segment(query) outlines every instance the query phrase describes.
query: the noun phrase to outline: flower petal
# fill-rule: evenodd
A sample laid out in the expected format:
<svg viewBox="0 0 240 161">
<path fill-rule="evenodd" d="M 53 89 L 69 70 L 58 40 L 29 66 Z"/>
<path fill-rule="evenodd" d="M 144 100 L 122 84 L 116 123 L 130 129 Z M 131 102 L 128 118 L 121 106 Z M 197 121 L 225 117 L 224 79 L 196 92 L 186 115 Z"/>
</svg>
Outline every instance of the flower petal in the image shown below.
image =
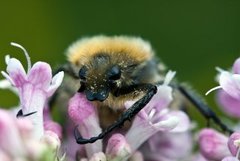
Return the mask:
<svg viewBox="0 0 240 161">
<path fill-rule="evenodd" d="M 145 110 L 149 111 L 153 108 L 154 108 L 158 111 L 160 111 L 165 108 L 167 108 L 173 99 L 172 94 L 172 88 L 168 86 L 164 85 L 160 85 L 159 87 L 158 85 L 158 90 L 156 94 L 155 94 L 151 100 L 147 105 L 145 108 Z"/>
<path fill-rule="evenodd" d="M 222 72 L 221 73 L 219 80 L 219 82 L 220 86 L 224 89 L 223 90 L 233 97 L 237 99 L 240 99 L 240 75 L 236 74 L 232 74 L 228 72 L 224 72 L 226 71 Z"/>
<path fill-rule="evenodd" d="M 239 58 L 237 59 L 236 59 L 233 65 L 233 72 L 236 74 L 240 74 L 240 58 Z"/>
<path fill-rule="evenodd" d="M 40 88 L 44 89 L 47 88 L 50 84 L 52 77 L 52 71 L 50 65 L 44 62 L 38 62 L 34 64 L 30 71 L 28 75 L 28 81 L 32 83 L 36 88 Z"/>
<path fill-rule="evenodd" d="M 10 55 L 6 55 L 5 58 L 5 62 L 7 66 L 8 64 L 10 59 Z"/>
<path fill-rule="evenodd" d="M 180 132 L 184 132 L 190 129 L 190 124 L 191 124 L 189 119 L 190 118 L 186 115 L 187 114 L 181 111 L 174 111 L 170 112 L 171 115 L 176 117 L 180 120 L 179 121 L 176 127 L 169 132 L 175 132 L 179 133 Z"/>
<path fill-rule="evenodd" d="M 4 79 L 2 80 L 0 80 L 0 88 L 3 89 L 10 89 L 12 87 L 10 82 L 8 80 Z"/>
<path fill-rule="evenodd" d="M 27 80 L 26 75 L 26 73 L 20 61 L 14 58 L 11 58 L 8 62 L 7 69 L 6 69 L 8 73 L 10 78 L 11 78 L 14 83 L 15 86 L 18 87 L 22 86 Z"/>
<path fill-rule="evenodd" d="M 161 131 L 168 131 L 173 129 L 177 126 L 179 122 L 179 118 L 175 116 L 166 116 L 164 117 L 166 118 L 161 121 L 155 124 L 154 123 L 154 127 L 159 129 Z"/>
<path fill-rule="evenodd" d="M 58 73 L 52 78 L 52 81 L 48 89 L 47 90 L 48 96 L 52 96 L 53 94 L 56 90 L 61 84 L 63 80 L 64 74 L 64 72 L 62 71 Z"/>
<path fill-rule="evenodd" d="M 220 105 L 220 106 L 225 113 L 233 117 L 235 117 L 240 118 L 240 101 L 239 99 L 235 99 L 235 98 L 229 95 L 229 94 L 222 90 L 221 89 L 218 93 L 217 98 L 218 102 Z"/>
<path fill-rule="evenodd" d="M 240 132 L 234 132 L 230 137 L 228 141 L 228 145 L 229 149 L 233 156 L 236 156 L 239 148 L 239 145 L 236 145 L 236 141 L 239 142 L 240 140 Z"/>
</svg>

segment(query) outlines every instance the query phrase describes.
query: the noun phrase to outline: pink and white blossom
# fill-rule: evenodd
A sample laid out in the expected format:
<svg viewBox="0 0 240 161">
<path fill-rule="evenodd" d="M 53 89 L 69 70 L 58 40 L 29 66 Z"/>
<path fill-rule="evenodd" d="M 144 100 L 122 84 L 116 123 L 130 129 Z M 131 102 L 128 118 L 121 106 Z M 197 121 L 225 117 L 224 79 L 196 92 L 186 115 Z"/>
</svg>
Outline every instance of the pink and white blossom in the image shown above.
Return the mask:
<svg viewBox="0 0 240 161">
<path fill-rule="evenodd" d="M 53 77 L 52 76 L 52 72 L 51 68 L 48 63 L 42 62 L 37 62 L 31 67 L 31 62 L 27 52 L 21 45 L 14 43 L 10 43 L 14 46 L 18 47 L 23 50 L 26 56 L 28 64 L 27 73 L 24 69 L 20 61 L 15 58 L 11 58 L 7 55 L 5 60 L 7 65 L 6 72 L 2 71 L 3 76 L 17 89 L 20 99 L 21 107 L 23 115 L 28 115 L 26 114 L 35 113 L 31 115 L 30 114 L 29 119 L 33 122 L 35 130 L 35 137 L 40 139 L 44 135 L 43 120 L 43 109 L 48 98 L 53 95 L 53 94 L 62 82 L 64 74 L 63 72 L 60 72 Z"/>
<path fill-rule="evenodd" d="M 158 90 L 156 94 L 148 104 L 138 113 L 133 122 L 131 127 L 128 131 L 125 136 L 127 141 L 130 145 L 133 151 L 137 150 L 142 144 L 152 136 L 158 132 L 161 131 L 170 131 L 176 128 L 176 131 L 183 131 L 188 129 L 189 127 L 189 122 L 190 122 L 186 114 L 180 111 L 171 111 L 167 108 L 171 102 L 173 98 L 172 97 L 172 88 L 168 85 L 175 73 L 170 71 L 167 75 L 165 81 L 162 85 L 158 86 Z M 132 102 L 126 102 L 125 107 L 126 105 L 126 108 L 132 107 L 131 106 L 134 102 L 130 101 Z"/>
<path fill-rule="evenodd" d="M 220 73 L 219 76 L 219 80 L 218 80 L 220 85 L 216 87 L 209 90 L 206 94 L 206 95 L 213 91 L 213 90 L 220 89 L 221 89 L 218 93 L 217 99 L 224 112 L 233 117 L 240 117 L 239 107 L 240 103 L 240 69 L 240 58 L 238 58 L 234 63 L 233 65 L 232 72 L 221 70 L 223 69 L 217 68 Z"/>
</svg>

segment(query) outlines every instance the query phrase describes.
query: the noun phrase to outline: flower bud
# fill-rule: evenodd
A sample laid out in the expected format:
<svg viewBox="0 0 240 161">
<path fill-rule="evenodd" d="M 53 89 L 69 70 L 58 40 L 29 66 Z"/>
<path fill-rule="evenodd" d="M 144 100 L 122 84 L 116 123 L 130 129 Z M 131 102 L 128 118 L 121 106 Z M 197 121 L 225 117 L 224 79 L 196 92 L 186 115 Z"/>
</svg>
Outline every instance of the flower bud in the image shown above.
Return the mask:
<svg viewBox="0 0 240 161">
<path fill-rule="evenodd" d="M 217 160 L 217 161 L 221 160 L 225 157 L 231 155 L 229 150 L 228 149 L 227 144 L 228 138 L 222 134 L 212 129 L 204 129 L 200 132 L 199 137 L 200 151 L 205 158 L 211 160 Z"/>
<path fill-rule="evenodd" d="M 126 159 L 131 153 L 131 149 L 124 136 L 120 134 L 115 134 L 111 136 L 111 137 L 108 141 L 108 142 L 106 150 L 107 159 L 109 160 L 116 161 L 120 161 Z"/>
</svg>

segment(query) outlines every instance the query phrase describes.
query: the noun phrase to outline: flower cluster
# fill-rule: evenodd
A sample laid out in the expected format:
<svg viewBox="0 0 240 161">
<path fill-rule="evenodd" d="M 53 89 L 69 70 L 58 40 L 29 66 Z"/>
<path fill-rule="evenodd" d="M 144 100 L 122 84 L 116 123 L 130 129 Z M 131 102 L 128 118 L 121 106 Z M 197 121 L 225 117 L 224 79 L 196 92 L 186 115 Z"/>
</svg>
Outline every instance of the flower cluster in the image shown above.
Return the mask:
<svg viewBox="0 0 240 161">
<path fill-rule="evenodd" d="M 28 52 L 20 45 L 12 42 L 12 45 L 22 49 L 26 57 L 28 66 L 26 72 L 20 61 L 7 55 L 5 61 L 7 66 L 6 71 L 1 72 L 6 79 L 0 81 L 0 88 L 12 90 L 19 98 L 19 104 L 9 110 L 0 109 L 0 161 L 128 161 L 207 161 L 238 161 L 240 158 L 240 133 L 235 126 L 235 131 L 229 136 L 211 128 L 205 128 L 201 130 L 196 128 L 193 130 L 195 122 L 190 120 L 188 115 L 182 109 L 183 104 L 178 104 L 175 97 L 176 91 L 169 85 L 176 73 L 171 71 L 166 74 L 164 82 L 157 86 L 157 92 L 150 101 L 134 118 L 131 122 L 130 127 L 113 131 L 103 139 L 90 144 L 81 145 L 77 144 L 73 132 L 74 127 L 82 137 L 89 138 L 99 135 L 103 130 L 100 124 L 100 120 L 97 109 L 93 102 L 89 101 L 86 97 L 84 93 L 76 93 L 68 100 L 67 112 L 63 113 L 66 117 L 64 121 L 61 125 L 52 119 L 51 112 L 49 105 L 49 100 L 60 86 L 63 81 L 64 73 L 60 72 L 53 76 L 51 66 L 44 62 L 37 62 L 32 66 Z M 233 117 L 240 118 L 240 58 L 235 61 L 232 72 L 226 71 L 218 68 L 219 74 L 218 80 L 220 85 L 210 90 L 207 94 L 218 88 L 217 100 L 226 114 Z M 130 108 L 135 104 L 137 100 L 129 100 L 123 103 L 126 110 Z"/>
<path fill-rule="evenodd" d="M 27 52 L 23 47 L 15 43 L 11 45 L 21 48 L 24 52 L 26 56 L 28 64 L 28 69 L 26 73 L 19 60 L 15 58 L 11 58 L 8 55 L 4 58 L 7 66 L 6 72 L 2 71 L 2 75 L 8 80 L 1 80 L 1 88 L 8 88 L 15 92 L 19 96 L 20 104 L 12 111 L 0 110 L 0 117 L 0 156 L 1 160 L 7 161 L 20 159 L 21 160 L 58 160 L 57 153 L 60 146 L 61 129 L 60 125 L 49 118 L 46 122 L 44 119 L 44 107 L 46 106 L 47 100 L 56 90 L 60 85 L 63 79 L 64 73 L 60 72 L 52 78 L 52 71 L 50 65 L 44 62 L 36 62 L 31 68 L 31 62 Z M 16 119 L 16 113 L 12 112 L 17 110 L 20 118 Z M 47 117 L 47 112 L 45 115 Z"/>
<path fill-rule="evenodd" d="M 139 112 L 133 121 L 130 129 L 123 133 L 115 133 L 109 138 L 107 142 L 106 149 L 103 149 L 103 145 L 104 145 L 102 140 L 97 141 L 94 143 L 85 145 L 86 153 L 86 159 L 95 160 L 96 156 L 98 156 L 97 158 L 103 157 L 103 160 L 126 160 L 130 158 L 133 160 L 140 160 L 139 156 L 143 161 L 143 153 L 149 154 L 152 153 L 149 159 L 157 159 L 163 157 L 159 151 L 164 150 L 164 146 L 158 149 L 161 145 L 161 142 L 158 142 L 159 138 L 158 137 L 167 133 L 170 135 L 173 133 L 182 133 L 186 132 L 189 128 L 190 124 L 188 117 L 184 112 L 177 110 L 171 110 L 168 108 L 173 98 L 172 95 L 172 88 L 168 85 L 175 73 L 170 71 L 166 76 L 165 83 L 164 81 L 163 85 L 158 86 L 158 92 L 147 105 L 146 107 Z M 97 114 L 97 110 L 92 103 L 87 100 L 84 94 L 78 93 L 73 97 L 72 97 L 69 103 L 68 112 L 70 117 L 75 124 L 78 125 L 78 129 L 80 133 L 83 137 L 88 138 L 95 136 L 102 132 L 102 130 L 99 123 L 99 119 Z M 148 153 L 146 150 L 142 151 L 138 151 L 139 147 L 148 140 L 150 141 L 151 147 L 157 146 L 157 148 L 153 148 L 153 151 L 149 150 Z M 134 101 L 129 101 L 125 103 L 125 108 L 130 108 L 134 103 Z M 177 159 L 179 156 L 176 156 Z"/>
<path fill-rule="evenodd" d="M 209 161 L 238 161 L 240 158 L 239 153 L 240 155 L 240 134 L 236 127 L 236 131 L 229 137 L 213 129 L 204 129 L 200 131 L 199 138 L 199 142 L 201 154 L 204 156 L 204 160 Z M 233 67 L 231 72 L 227 71 L 217 68 L 220 73 L 218 77 L 218 81 L 220 85 L 208 91 L 206 95 L 215 90 L 219 89 L 217 96 L 217 100 L 219 104 L 222 108 L 224 112 L 230 116 L 238 118 L 240 117 L 240 111 L 239 113 L 240 105 L 240 57 L 234 62 Z"/>
</svg>

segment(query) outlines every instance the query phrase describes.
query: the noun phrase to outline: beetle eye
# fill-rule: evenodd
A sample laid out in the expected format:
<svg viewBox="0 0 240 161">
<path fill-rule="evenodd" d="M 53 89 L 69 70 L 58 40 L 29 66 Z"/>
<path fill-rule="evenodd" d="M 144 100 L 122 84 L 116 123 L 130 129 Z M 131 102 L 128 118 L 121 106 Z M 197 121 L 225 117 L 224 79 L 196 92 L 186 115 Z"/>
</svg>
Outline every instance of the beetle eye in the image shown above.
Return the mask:
<svg viewBox="0 0 240 161">
<path fill-rule="evenodd" d="M 86 80 L 86 75 L 87 69 L 84 65 L 79 71 L 79 78 L 83 80 Z"/>
<path fill-rule="evenodd" d="M 121 71 L 119 67 L 120 66 L 113 66 L 109 72 L 109 80 L 116 80 L 120 79 L 121 75 Z"/>
</svg>

